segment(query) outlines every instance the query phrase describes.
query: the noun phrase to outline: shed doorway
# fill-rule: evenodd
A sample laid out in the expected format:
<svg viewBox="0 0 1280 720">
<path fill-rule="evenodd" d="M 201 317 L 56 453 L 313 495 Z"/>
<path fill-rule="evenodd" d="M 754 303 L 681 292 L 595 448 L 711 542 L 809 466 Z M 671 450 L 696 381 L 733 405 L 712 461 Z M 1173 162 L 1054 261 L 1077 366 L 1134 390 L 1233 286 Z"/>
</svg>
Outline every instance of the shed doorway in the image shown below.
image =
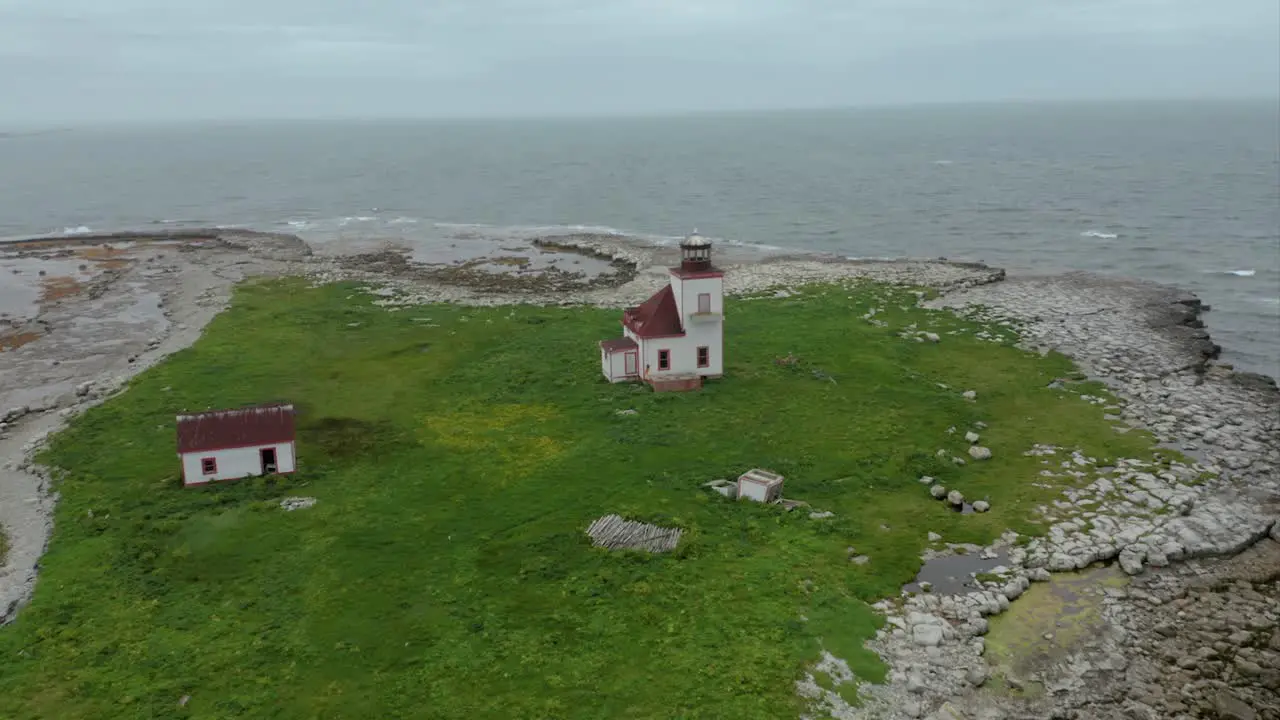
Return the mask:
<svg viewBox="0 0 1280 720">
<path fill-rule="evenodd" d="M 260 450 L 261 467 L 263 475 L 273 474 L 277 472 L 277 458 L 275 448 L 265 448 Z"/>
</svg>

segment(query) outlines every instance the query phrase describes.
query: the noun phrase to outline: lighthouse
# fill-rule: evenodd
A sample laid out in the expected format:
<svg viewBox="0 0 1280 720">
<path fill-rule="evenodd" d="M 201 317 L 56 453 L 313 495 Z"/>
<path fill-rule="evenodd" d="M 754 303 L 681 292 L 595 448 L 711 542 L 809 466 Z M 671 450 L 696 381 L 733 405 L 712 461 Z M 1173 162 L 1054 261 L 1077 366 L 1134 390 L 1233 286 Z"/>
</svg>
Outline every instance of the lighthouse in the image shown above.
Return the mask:
<svg viewBox="0 0 1280 720">
<path fill-rule="evenodd" d="M 714 267 L 712 260 L 712 242 L 695 231 L 680 242 L 680 265 L 669 269 L 669 283 L 639 306 L 625 309 L 622 319 L 623 337 L 600 342 L 602 373 L 611 382 L 640 381 L 649 383 L 656 390 L 686 390 L 700 388 L 703 379 L 723 376 L 723 272 Z"/>
</svg>

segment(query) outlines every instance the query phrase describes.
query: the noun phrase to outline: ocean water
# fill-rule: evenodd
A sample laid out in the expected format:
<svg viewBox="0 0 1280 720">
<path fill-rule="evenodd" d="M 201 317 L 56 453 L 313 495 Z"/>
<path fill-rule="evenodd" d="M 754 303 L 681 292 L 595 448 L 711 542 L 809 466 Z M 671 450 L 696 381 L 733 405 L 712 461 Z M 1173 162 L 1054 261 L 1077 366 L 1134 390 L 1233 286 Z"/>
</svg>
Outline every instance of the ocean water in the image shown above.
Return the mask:
<svg viewBox="0 0 1280 720">
<path fill-rule="evenodd" d="M 1280 106 L 1275 102 L 959 106 L 713 115 L 644 119 L 312 122 L 97 128 L 0 137 L 0 237 L 182 225 L 221 225 L 294 232 L 315 243 L 390 240 L 427 243 L 537 234 L 572 228 L 615 231 L 667 242 L 696 228 L 723 242 L 867 256 L 936 256 L 981 260 L 1017 271 L 1091 270 L 1168 282 L 1196 292 L 1214 308 L 1205 319 L 1228 360 L 1246 369 L 1280 376 Z"/>
</svg>

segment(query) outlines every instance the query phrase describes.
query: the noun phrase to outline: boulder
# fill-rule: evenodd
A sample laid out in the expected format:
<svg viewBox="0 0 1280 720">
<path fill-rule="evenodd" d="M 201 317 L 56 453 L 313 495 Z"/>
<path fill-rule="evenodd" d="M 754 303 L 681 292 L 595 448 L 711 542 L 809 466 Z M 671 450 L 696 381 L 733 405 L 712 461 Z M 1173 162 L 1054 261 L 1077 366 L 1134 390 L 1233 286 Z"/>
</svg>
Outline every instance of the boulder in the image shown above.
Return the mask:
<svg viewBox="0 0 1280 720">
<path fill-rule="evenodd" d="M 935 484 L 931 486 L 929 490 L 932 497 L 936 499 L 944 499 L 947 495 L 947 490 L 944 486 Z"/>
<path fill-rule="evenodd" d="M 280 502 L 280 506 L 286 511 L 292 511 L 306 509 L 311 507 L 316 504 L 317 500 L 311 497 L 285 497 Z"/>
<path fill-rule="evenodd" d="M 986 460 L 991 458 L 992 454 L 991 450 L 982 446 L 974 445 L 969 448 L 969 455 L 976 460 Z"/>
<path fill-rule="evenodd" d="M 976 391 L 968 390 L 962 394 L 965 399 L 970 400 L 976 400 Z"/>
<path fill-rule="evenodd" d="M 1226 720 L 1257 720 L 1258 716 L 1254 710 L 1228 690 L 1220 690 L 1214 698 L 1213 703 L 1218 716 Z"/>
<path fill-rule="evenodd" d="M 917 645 L 924 647 L 935 647 L 941 644 L 943 637 L 943 630 L 941 626 L 929 624 L 931 625 L 917 625 L 913 627 L 912 632 L 913 642 Z"/>
<path fill-rule="evenodd" d="M 1131 548 L 1126 548 L 1119 553 L 1119 562 L 1123 571 L 1129 575 L 1136 575 L 1143 572 L 1143 563 L 1146 553 L 1143 551 L 1135 550 Z"/>
<path fill-rule="evenodd" d="M 930 720 L 966 720 L 966 715 L 948 700 L 930 716 Z"/>
<path fill-rule="evenodd" d="M 990 505 L 987 501 L 979 500 L 972 504 L 974 511 L 980 513 L 985 513 L 990 509 Z"/>
<path fill-rule="evenodd" d="M 962 493 L 953 489 L 947 494 L 947 499 L 950 504 L 956 506 L 960 506 L 964 504 L 964 497 Z"/>
<path fill-rule="evenodd" d="M 968 431 L 965 435 L 965 439 L 970 443 L 975 445 L 980 439 L 980 435 L 972 431 Z"/>
</svg>

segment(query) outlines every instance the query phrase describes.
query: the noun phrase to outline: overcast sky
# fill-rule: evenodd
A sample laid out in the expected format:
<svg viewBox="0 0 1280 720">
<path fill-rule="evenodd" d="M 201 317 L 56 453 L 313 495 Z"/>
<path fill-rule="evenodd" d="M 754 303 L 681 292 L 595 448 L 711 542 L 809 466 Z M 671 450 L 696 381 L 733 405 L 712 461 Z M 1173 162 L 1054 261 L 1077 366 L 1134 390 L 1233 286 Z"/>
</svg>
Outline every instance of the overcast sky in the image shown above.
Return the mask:
<svg viewBox="0 0 1280 720">
<path fill-rule="evenodd" d="M 0 0 L 0 125 L 201 118 L 449 116 L 637 113 L 1019 99 L 1265 96 L 1280 94 L 1280 3 L 1275 0 L 362 0 Z"/>
</svg>

